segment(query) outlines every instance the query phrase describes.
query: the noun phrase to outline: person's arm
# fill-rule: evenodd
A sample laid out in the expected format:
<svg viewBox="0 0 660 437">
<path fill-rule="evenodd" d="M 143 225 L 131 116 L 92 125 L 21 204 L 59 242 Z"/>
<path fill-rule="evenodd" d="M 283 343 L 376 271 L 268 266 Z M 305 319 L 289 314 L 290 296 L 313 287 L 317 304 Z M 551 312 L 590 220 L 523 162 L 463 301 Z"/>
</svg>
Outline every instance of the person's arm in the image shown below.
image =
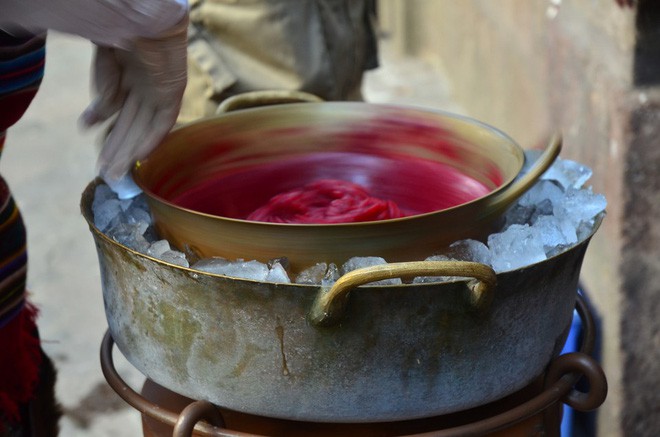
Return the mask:
<svg viewBox="0 0 660 437">
<path fill-rule="evenodd" d="M 187 14 L 187 4 L 176 0 L 0 0 L 0 28 L 10 33 L 24 31 L 36 33 L 46 30 L 54 30 L 83 37 L 99 45 L 130 48 L 135 38 L 157 38 L 181 21 Z"/>
<path fill-rule="evenodd" d="M 97 44 L 93 77 L 95 98 L 80 118 L 87 127 L 114 118 L 100 154 L 98 163 L 101 176 L 112 186 L 128 172 L 135 161 L 144 157 L 159 143 L 175 123 L 186 83 L 187 26 L 188 16 L 185 0 L 0 0 L 0 28 L 9 32 L 39 32 L 49 29 L 81 36 Z"/>
</svg>

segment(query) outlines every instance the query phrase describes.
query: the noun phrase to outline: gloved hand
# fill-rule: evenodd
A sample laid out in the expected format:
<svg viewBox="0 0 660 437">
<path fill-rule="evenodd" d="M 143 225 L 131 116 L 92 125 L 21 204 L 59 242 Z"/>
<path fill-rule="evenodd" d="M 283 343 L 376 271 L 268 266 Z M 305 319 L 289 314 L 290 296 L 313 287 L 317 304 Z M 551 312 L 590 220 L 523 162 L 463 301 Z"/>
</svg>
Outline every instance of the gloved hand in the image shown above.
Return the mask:
<svg viewBox="0 0 660 437">
<path fill-rule="evenodd" d="M 92 104 L 83 112 L 82 120 L 85 125 L 90 126 L 107 120 L 116 115 L 99 156 L 99 171 L 108 184 L 114 187 L 125 186 L 124 176 L 135 160 L 143 157 L 152 150 L 175 123 L 186 82 L 187 7 L 186 0 L 0 0 L 0 29 L 19 34 L 26 31 L 35 33 L 50 29 L 82 36 L 97 44 L 93 77 L 96 96 Z"/>
<path fill-rule="evenodd" d="M 82 122 L 88 126 L 103 122 L 117 114 L 105 139 L 98 161 L 101 176 L 111 185 L 125 175 L 136 160 L 144 158 L 162 139 L 175 123 L 186 83 L 187 19 L 183 19 L 163 37 L 153 39 L 139 38 L 134 41 L 132 51 L 100 46 L 96 48 L 93 76 L 95 99 L 82 115 Z"/>
</svg>

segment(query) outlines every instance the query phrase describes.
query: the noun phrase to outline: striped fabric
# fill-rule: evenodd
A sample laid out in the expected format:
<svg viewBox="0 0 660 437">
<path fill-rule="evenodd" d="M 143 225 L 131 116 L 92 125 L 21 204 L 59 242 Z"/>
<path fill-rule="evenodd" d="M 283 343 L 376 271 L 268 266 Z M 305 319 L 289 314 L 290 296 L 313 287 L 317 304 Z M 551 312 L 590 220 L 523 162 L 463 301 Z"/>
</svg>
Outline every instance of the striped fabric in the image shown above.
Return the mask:
<svg viewBox="0 0 660 437">
<path fill-rule="evenodd" d="M 40 81 L 43 77 L 45 61 L 45 47 L 40 45 L 19 56 L 14 59 L 4 60 L 0 61 L 0 94 L 6 94 L 29 87 Z M 24 42 L 29 45 L 35 43 L 31 40 Z"/>
<path fill-rule="evenodd" d="M 35 95 L 44 73 L 45 57 L 45 35 L 26 38 L 15 38 L 0 32 L 0 157 L 6 140 L 6 130 L 22 116 Z M 24 303 L 25 281 L 27 266 L 26 237 L 24 226 L 15 203 L 4 180 L 0 176 L 0 329 L 19 312 Z"/>
<path fill-rule="evenodd" d="M 20 214 L 4 180 L 0 176 L 0 312 L 0 330 L 18 313 L 25 303 L 25 291 L 27 268 L 26 233 Z"/>
<path fill-rule="evenodd" d="M 21 435 L 29 416 L 26 412 L 27 404 L 33 399 L 39 380 L 39 367 L 42 362 L 36 319 L 37 309 L 26 300 L 27 257 L 25 228 L 21 216 L 4 179 L 0 175 L 0 435 Z M 44 73 L 45 45 L 45 35 L 23 38 L 15 38 L 0 32 L 0 157 L 6 140 L 7 129 L 20 119 L 28 107 L 36 93 Z"/>
</svg>

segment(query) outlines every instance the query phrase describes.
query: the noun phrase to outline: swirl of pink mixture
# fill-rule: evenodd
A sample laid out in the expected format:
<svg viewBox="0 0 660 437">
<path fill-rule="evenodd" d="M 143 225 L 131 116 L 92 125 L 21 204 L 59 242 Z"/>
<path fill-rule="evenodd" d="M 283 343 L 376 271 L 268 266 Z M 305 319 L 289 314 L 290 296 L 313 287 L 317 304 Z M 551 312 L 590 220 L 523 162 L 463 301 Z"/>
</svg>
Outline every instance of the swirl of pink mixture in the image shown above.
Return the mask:
<svg viewBox="0 0 660 437">
<path fill-rule="evenodd" d="M 320 179 L 299 188 L 273 196 L 267 203 L 254 211 L 248 216 L 246 220 L 277 223 L 316 224 L 349 223 L 382 220 L 403 217 L 404 215 L 393 201 L 371 197 L 364 187 L 354 183 L 340 180 L 328 179 Z"/>
</svg>

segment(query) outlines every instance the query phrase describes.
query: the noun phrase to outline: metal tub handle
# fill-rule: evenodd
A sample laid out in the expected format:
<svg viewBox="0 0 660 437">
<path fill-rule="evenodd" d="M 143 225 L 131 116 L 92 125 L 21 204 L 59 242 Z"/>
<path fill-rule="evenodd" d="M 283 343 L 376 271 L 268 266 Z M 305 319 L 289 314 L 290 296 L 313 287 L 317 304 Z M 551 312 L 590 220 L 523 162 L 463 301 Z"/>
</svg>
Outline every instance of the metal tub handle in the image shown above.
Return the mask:
<svg viewBox="0 0 660 437">
<path fill-rule="evenodd" d="M 331 326 L 337 323 L 343 315 L 350 291 L 359 286 L 380 280 L 396 278 L 409 279 L 420 276 L 451 276 L 473 278 L 467 284 L 469 295 L 469 304 L 475 310 L 480 311 L 488 307 L 493 298 L 493 293 L 497 283 L 496 275 L 492 268 L 480 263 L 464 261 L 418 261 L 414 262 L 390 263 L 353 270 L 339 278 L 332 287 L 321 289 L 315 299 L 308 315 L 310 322 L 316 326 Z"/>
<path fill-rule="evenodd" d="M 324 100 L 313 94 L 301 91 L 279 90 L 261 90 L 241 93 L 228 98 L 221 102 L 216 111 L 216 114 L 223 114 L 237 110 L 278 104 L 293 103 L 303 103 L 307 102 L 311 103 L 320 102 Z"/>
<path fill-rule="evenodd" d="M 483 210 L 492 213 L 500 213 L 531 188 L 556 160 L 562 148 L 563 141 L 561 133 L 555 132 L 550 138 L 541 154 L 525 174 L 516 180 L 510 185 L 500 192 L 491 197 Z"/>
</svg>

